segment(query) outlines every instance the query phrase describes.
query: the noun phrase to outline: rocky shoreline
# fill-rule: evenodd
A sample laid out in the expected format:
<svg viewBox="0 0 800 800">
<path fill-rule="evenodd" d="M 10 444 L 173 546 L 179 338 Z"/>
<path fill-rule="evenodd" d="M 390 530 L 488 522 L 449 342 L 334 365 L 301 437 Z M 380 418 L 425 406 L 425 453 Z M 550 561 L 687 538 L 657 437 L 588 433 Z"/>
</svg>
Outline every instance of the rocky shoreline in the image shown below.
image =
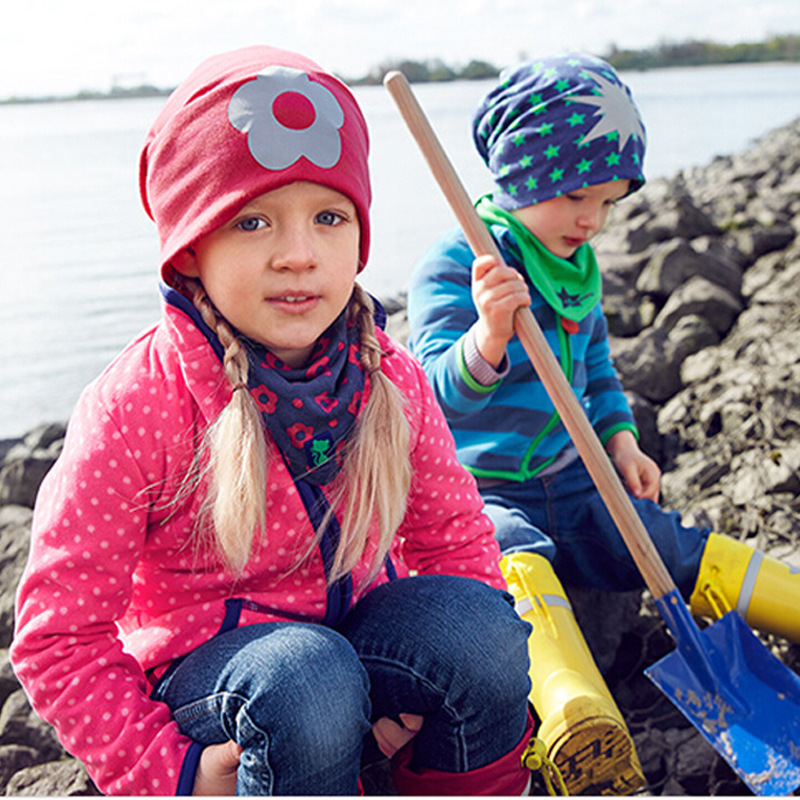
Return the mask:
<svg viewBox="0 0 800 800">
<path fill-rule="evenodd" d="M 800 566 L 800 351 L 796 345 L 800 333 L 800 120 L 765 135 L 747 151 L 648 185 L 614 210 L 612 220 L 595 243 L 601 265 L 615 361 L 635 411 L 645 447 L 663 469 L 663 505 L 679 510 L 689 520 L 729 534 Z M 633 733 L 652 795 L 729 795 L 750 793 L 726 764 L 662 694 L 643 676 L 642 670 L 675 648 L 646 591 L 614 596 L 572 588 L 570 594 L 590 644 Z M 13 633 L 13 593 L 27 556 L 32 506 L 40 481 L 61 450 L 65 425 L 45 424 L 19 440 L 0 442 L 0 791 L 8 795 L 60 796 L 98 794 L 80 763 L 65 754 L 49 728 L 33 714 L 6 657 Z M 765 636 L 764 642 L 794 671 L 800 672 L 800 648 Z M 403 298 L 387 302 L 390 332 L 403 341 L 407 333 Z M 376 793 L 393 793 L 379 767 L 366 784 Z"/>
</svg>

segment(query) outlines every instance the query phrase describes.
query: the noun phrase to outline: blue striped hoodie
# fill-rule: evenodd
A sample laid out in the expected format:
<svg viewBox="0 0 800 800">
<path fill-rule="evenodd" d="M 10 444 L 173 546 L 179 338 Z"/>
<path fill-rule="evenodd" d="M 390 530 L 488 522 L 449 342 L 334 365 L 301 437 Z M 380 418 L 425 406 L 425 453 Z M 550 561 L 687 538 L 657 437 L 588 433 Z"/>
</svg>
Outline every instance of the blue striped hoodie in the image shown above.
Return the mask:
<svg viewBox="0 0 800 800">
<path fill-rule="evenodd" d="M 571 444 L 570 438 L 516 335 L 507 347 L 508 370 L 490 385 L 483 385 L 468 372 L 465 351 L 466 334 L 478 318 L 471 294 L 471 269 L 473 255 L 461 230 L 453 229 L 434 244 L 415 267 L 409 288 L 408 309 L 410 328 L 409 347 L 422 364 L 452 430 L 461 462 L 477 478 L 523 481 L 534 476 L 553 463 Z M 568 333 L 557 314 L 528 280 L 532 300 L 531 309 L 594 428 L 603 443 L 620 430 L 630 430 L 638 436 L 633 416 L 610 357 L 607 323 L 599 302 L 579 324 L 576 332 Z M 525 274 L 511 233 L 505 227 L 491 226 L 505 262 Z"/>
</svg>

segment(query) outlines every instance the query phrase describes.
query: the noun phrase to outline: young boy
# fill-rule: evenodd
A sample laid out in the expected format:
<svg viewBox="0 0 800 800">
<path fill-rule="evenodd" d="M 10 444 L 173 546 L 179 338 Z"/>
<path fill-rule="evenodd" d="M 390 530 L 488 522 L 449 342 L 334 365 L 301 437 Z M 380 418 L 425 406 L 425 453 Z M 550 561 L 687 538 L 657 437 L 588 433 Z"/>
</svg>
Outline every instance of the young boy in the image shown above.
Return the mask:
<svg viewBox="0 0 800 800">
<path fill-rule="evenodd" d="M 644 184 L 645 129 L 630 92 L 607 62 L 575 53 L 527 63 L 505 72 L 474 113 L 473 138 L 495 181 L 495 193 L 480 199 L 476 207 L 497 241 L 505 263 L 474 257 L 461 230 L 450 231 L 429 250 L 415 270 L 409 290 L 410 347 L 423 364 L 454 434 L 459 458 L 476 478 L 504 556 L 502 566 L 520 614 L 534 625 L 530 639 L 532 703 L 541 721 L 538 735 L 561 770 L 571 794 L 634 793 L 644 781 L 629 732 L 592 659 L 556 573 L 567 583 L 621 591 L 644 585 L 635 564 L 512 327 L 516 309 L 529 305 L 630 494 L 674 580 L 695 613 L 710 614 L 709 594 L 713 592 L 757 627 L 800 639 L 800 588 L 786 567 L 736 541 L 680 523 L 679 515 L 659 509 L 660 468 L 639 449 L 635 422 L 610 358 L 607 323 L 601 308 L 602 278 L 589 241 L 602 229 L 611 206 Z M 744 580 L 748 566 L 759 576 L 753 585 Z M 773 613 L 776 596 L 785 597 L 779 613 Z M 778 578 L 784 585 L 780 595 L 770 583 Z"/>
</svg>

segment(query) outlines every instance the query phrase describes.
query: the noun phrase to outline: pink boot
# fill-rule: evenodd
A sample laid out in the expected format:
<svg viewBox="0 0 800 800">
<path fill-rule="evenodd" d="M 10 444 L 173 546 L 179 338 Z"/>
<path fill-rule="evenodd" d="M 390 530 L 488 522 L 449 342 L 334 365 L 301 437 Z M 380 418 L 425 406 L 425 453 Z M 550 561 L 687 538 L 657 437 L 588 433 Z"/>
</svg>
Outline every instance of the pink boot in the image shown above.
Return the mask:
<svg viewBox="0 0 800 800">
<path fill-rule="evenodd" d="M 513 750 L 491 763 L 471 771 L 462 773 L 445 772 L 427 768 L 417 771 L 411 769 L 410 763 L 413 752 L 413 739 L 392 758 L 392 776 L 399 795 L 416 796 L 518 796 L 523 794 L 529 784 L 531 772 L 522 765 L 522 757 L 533 735 L 534 723 L 529 712 L 526 731 L 519 743 Z"/>
</svg>

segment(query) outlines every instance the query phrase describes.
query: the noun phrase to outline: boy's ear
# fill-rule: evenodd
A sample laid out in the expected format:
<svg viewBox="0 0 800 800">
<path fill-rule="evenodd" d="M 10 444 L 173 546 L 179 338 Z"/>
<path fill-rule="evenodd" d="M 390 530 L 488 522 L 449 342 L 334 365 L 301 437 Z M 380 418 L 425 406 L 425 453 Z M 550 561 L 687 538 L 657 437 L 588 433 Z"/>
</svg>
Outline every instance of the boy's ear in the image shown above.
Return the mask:
<svg viewBox="0 0 800 800">
<path fill-rule="evenodd" d="M 170 262 L 174 269 L 186 277 L 195 278 L 199 277 L 199 272 L 197 264 L 197 259 L 194 250 L 190 248 L 186 248 L 175 255 Z"/>
</svg>

